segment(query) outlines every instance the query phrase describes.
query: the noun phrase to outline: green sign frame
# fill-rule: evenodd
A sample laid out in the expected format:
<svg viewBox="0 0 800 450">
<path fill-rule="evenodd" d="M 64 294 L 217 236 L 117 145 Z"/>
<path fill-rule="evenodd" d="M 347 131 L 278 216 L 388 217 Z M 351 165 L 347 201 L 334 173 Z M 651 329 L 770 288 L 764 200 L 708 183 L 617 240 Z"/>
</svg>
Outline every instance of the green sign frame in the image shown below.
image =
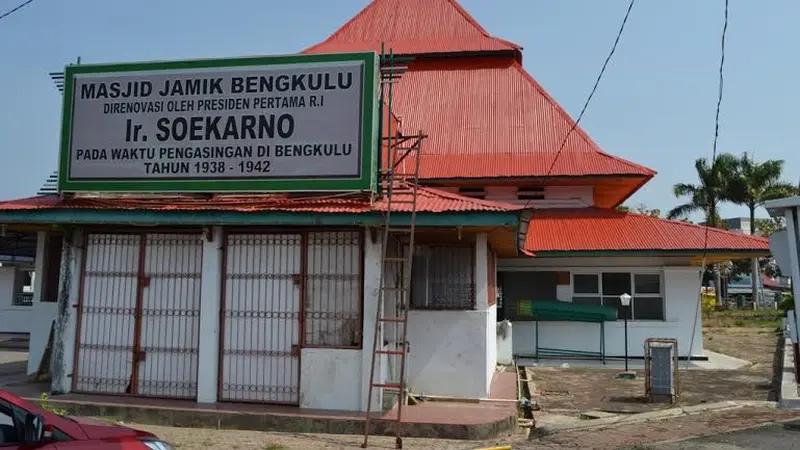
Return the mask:
<svg viewBox="0 0 800 450">
<path fill-rule="evenodd" d="M 140 192 L 189 193 L 242 192 L 300 192 L 373 191 L 377 189 L 379 148 L 379 55 L 374 52 L 355 53 L 290 55 L 147 62 L 112 64 L 90 64 L 70 65 L 65 68 L 62 119 L 60 144 L 58 190 L 65 193 L 100 192 L 135 193 Z M 349 62 L 363 62 L 362 115 L 360 177 L 325 178 L 309 177 L 272 179 L 268 178 L 212 179 L 131 180 L 117 179 L 74 180 L 70 176 L 71 141 L 75 74 L 108 74 L 130 72 L 154 72 L 179 69 L 184 70 L 233 67 Z"/>
</svg>

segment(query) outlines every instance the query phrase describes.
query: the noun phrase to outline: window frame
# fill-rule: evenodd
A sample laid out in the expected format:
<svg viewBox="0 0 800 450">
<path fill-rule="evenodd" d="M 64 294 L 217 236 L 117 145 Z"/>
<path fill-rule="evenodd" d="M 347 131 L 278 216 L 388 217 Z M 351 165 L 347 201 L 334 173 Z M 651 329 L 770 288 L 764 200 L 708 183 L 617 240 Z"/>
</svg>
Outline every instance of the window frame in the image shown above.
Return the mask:
<svg viewBox="0 0 800 450">
<path fill-rule="evenodd" d="M 581 269 L 579 270 L 571 269 L 570 288 L 570 301 L 574 301 L 575 298 L 596 298 L 600 300 L 600 305 L 606 306 L 603 299 L 605 297 L 613 297 L 608 295 L 603 295 L 603 275 L 611 273 L 622 273 L 630 275 L 630 288 L 627 293 L 631 295 L 630 314 L 629 321 L 644 322 L 666 322 L 667 317 L 664 278 L 663 270 L 655 269 L 623 270 Z M 660 299 L 662 315 L 662 319 L 636 319 L 635 308 L 635 298 L 642 298 Z M 637 275 L 656 275 L 659 279 L 659 292 L 654 294 L 652 293 L 635 293 L 636 279 Z M 597 277 L 597 284 L 598 288 L 596 293 L 575 293 L 575 279 L 576 275 L 593 275 Z M 624 320 L 624 317 L 619 316 L 617 320 Z"/>
<path fill-rule="evenodd" d="M 423 248 L 427 249 L 448 248 L 468 249 L 470 254 L 469 263 L 470 268 L 469 275 L 469 293 L 470 297 L 466 304 L 454 305 L 444 305 L 440 304 L 432 305 L 421 305 L 415 301 L 414 294 L 416 280 L 413 273 L 414 268 L 416 268 L 417 261 L 412 262 L 412 269 L 411 288 L 409 294 L 409 310 L 432 311 L 468 311 L 477 309 L 477 290 L 476 282 L 477 278 L 476 269 L 476 249 L 474 244 L 452 244 L 444 243 L 442 244 L 415 244 L 414 254 L 414 258 L 423 253 L 419 250 Z M 425 282 L 429 283 L 428 273 L 426 272 Z"/>
</svg>

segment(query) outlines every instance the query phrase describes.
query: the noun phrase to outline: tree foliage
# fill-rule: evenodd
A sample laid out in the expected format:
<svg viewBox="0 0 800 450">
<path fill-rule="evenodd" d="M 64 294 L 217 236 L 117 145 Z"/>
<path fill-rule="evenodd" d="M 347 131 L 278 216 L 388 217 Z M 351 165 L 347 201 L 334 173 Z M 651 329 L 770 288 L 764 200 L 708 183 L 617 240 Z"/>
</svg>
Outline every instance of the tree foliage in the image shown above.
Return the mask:
<svg viewBox="0 0 800 450">
<path fill-rule="evenodd" d="M 717 156 L 716 160 L 710 163 L 704 158 L 700 158 L 695 161 L 695 168 L 698 178 L 698 184 L 681 183 L 675 184 L 673 190 L 675 197 L 689 197 L 688 201 L 670 210 L 666 216 L 670 219 L 678 219 L 687 218 L 691 213 L 700 212 L 704 215 L 706 225 L 721 228 L 723 223 L 720 217 L 718 208 L 720 203 L 728 199 L 731 190 L 730 182 L 736 170 L 737 159 L 733 155 L 725 153 Z"/>
<path fill-rule="evenodd" d="M 736 160 L 733 172 L 728 174 L 727 186 L 724 199 L 748 208 L 750 221 L 750 234 L 756 234 L 757 226 L 755 215 L 756 209 L 768 201 L 793 195 L 796 191 L 796 186 L 781 180 L 784 164 L 784 160 L 769 160 L 758 163 L 745 153 Z"/>
</svg>

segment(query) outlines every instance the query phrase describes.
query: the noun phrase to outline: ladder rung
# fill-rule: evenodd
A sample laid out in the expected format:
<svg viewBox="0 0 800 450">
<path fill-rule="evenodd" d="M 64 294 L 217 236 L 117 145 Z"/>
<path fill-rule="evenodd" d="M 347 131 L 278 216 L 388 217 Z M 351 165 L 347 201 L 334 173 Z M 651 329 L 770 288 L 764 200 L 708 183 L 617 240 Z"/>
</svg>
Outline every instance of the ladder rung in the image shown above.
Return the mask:
<svg viewBox="0 0 800 450">
<path fill-rule="evenodd" d="M 406 320 L 402 318 L 392 317 L 390 318 L 381 318 L 380 321 L 383 322 L 402 323 Z"/>
<path fill-rule="evenodd" d="M 404 351 L 396 350 L 380 350 L 376 351 L 377 354 L 392 355 L 404 355 L 405 353 Z"/>
<path fill-rule="evenodd" d="M 408 289 L 404 287 L 383 287 L 382 290 L 387 291 L 407 291 Z"/>
<path fill-rule="evenodd" d="M 405 257 L 387 257 L 383 259 L 386 261 L 403 262 L 409 261 L 409 258 Z"/>
<path fill-rule="evenodd" d="M 372 386 L 375 387 L 379 388 L 395 390 L 399 391 L 402 389 L 401 388 L 400 384 L 388 383 L 372 383 Z"/>
</svg>

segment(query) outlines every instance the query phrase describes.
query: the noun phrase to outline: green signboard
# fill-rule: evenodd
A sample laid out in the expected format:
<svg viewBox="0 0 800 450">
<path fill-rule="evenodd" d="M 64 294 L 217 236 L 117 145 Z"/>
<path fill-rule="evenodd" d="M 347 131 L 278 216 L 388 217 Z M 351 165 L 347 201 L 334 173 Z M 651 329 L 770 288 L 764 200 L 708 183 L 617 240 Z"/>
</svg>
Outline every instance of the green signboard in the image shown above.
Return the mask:
<svg viewBox="0 0 800 450">
<path fill-rule="evenodd" d="M 120 64 L 74 65 L 66 68 L 58 187 L 61 192 L 264 192 L 287 191 L 374 191 L 377 180 L 378 115 L 378 55 L 370 53 L 257 57 Z"/>
</svg>

